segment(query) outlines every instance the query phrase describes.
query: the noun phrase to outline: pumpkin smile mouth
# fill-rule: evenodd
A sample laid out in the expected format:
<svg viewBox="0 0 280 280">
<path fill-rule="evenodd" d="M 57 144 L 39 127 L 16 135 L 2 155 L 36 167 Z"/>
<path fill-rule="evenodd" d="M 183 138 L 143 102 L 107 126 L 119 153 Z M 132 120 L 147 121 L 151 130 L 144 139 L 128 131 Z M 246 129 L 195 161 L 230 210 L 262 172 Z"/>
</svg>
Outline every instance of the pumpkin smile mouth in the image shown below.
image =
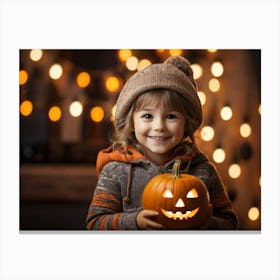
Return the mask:
<svg viewBox="0 0 280 280">
<path fill-rule="evenodd" d="M 191 217 L 195 216 L 199 209 L 199 207 L 198 207 L 193 210 L 189 211 L 188 210 L 184 213 L 183 213 L 180 211 L 178 211 L 175 213 L 171 211 L 167 211 L 163 209 L 161 209 L 162 212 L 167 218 L 177 220 L 177 219 L 182 220 L 187 220 L 189 218 L 193 218 Z"/>
</svg>

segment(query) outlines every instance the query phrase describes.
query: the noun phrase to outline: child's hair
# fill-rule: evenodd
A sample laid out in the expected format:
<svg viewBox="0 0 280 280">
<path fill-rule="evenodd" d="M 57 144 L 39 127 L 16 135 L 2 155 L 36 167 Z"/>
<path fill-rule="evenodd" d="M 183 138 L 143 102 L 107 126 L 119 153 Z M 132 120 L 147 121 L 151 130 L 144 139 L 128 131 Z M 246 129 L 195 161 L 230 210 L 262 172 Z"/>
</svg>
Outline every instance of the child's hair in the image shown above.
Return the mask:
<svg viewBox="0 0 280 280">
<path fill-rule="evenodd" d="M 192 114 L 192 111 L 188 110 L 189 105 L 187 101 L 184 97 L 177 93 L 173 91 L 165 89 L 153 89 L 155 90 L 150 90 L 140 95 L 135 101 L 128 112 L 126 119 L 122 121 L 124 122 L 115 130 L 115 138 L 113 142 L 113 148 L 116 149 L 126 148 L 129 146 L 133 146 L 140 150 L 140 148 L 135 136 L 133 129 L 133 117 L 134 113 L 139 111 L 143 109 L 147 104 L 153 104 L 154 106 L 164 108 L 168 110 L 173 110 L 182 113 L 186 119 L 185 131 L 184 136 L 182 140 L 188 143 L 194 143 L 194 139 L 192 127 L 193 127 L 191 122 L 193 118 L 190 118 L 190 114 Z"/>
</svg>

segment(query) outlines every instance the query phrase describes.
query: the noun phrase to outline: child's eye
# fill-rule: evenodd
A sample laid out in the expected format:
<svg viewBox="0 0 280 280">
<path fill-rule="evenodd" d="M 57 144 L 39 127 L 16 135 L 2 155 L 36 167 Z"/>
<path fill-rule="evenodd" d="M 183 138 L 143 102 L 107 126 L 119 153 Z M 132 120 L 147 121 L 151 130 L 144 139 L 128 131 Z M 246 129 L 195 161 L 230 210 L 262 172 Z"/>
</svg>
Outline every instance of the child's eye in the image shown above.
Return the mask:
<svg viewBox="0 0 280 280">
<path fill-rule="evenodd" d="M 175 119 L 178 117 L 174 114 L 168 114 L 167 117 L 167 119 Z"/>
<path fill-rule="evenodd" d="M 152 117 L 152 115 L 147 113 L 147 114 L 142 115 L 141 118 L 146 119 L 151 119 Z"/>
</svg>

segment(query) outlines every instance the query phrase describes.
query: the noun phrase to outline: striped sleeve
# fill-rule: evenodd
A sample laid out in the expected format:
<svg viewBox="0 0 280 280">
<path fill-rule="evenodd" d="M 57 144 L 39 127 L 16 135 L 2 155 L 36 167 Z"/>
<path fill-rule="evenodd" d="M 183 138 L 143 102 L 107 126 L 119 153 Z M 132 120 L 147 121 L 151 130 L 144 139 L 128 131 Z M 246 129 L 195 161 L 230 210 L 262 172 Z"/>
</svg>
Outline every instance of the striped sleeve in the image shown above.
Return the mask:
<svg viewBox="0 0 280 280">
<path fill-rule="evenodd" d="M 86 219 L 86 225 L 87 229 L 92 230 L 116 230 L 137 229 L 136 220 L 136 215 L 139 213 L 123 213 L 122 200 L 120 185 L 112 176 L 108 169 L 105 166 L 100 174 L 98 182 L 91 202 L 88 211 Z"/>
</svg>

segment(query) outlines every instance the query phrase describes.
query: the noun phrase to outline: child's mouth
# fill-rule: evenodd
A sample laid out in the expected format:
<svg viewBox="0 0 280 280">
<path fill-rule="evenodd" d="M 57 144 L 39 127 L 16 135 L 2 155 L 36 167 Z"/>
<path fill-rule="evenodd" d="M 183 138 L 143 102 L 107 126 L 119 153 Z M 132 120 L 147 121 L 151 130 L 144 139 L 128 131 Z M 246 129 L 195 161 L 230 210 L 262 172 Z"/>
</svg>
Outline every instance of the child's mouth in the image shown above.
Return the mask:
<svg viewBox="0 0 280 280">
<path fill-rule="evenodd" d="M 169 136 L 147 136 L 151 139 L 157 141 L 162 141 L 166 140 L 170 138 Z"/>
</svg>

